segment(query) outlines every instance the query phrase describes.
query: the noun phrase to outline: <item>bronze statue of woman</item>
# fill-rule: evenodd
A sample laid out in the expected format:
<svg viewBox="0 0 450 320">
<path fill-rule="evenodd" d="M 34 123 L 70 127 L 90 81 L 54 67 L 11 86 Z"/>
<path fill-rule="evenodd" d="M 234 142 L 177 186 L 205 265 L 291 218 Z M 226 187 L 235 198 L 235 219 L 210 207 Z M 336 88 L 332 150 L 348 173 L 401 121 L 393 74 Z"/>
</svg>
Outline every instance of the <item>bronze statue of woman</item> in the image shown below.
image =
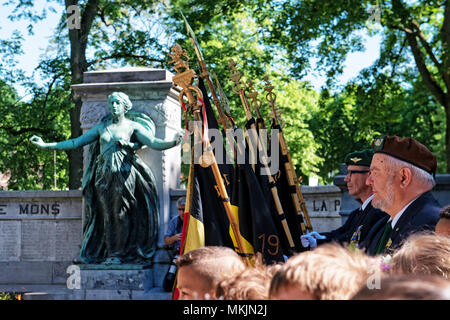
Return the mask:
<svg viewBox="0 0 450 320">
<path fill-rule="evenodd" d="M 149 262 L 156 250 L 159 225 L 159 204 L 157 190 L 152 172 L 134 152 L 144 145 L 157 150 L 164 150 L 176 146 L 181 140 L 180 133 L 171 141 L 165 141 L 155 137 L 155 125 L 149 117 L 140 112 L 130 111 L 132 105 L 127 95 L 120 92 L 114 92 L 108 96 L 107 106 L 110 112 L 101 122 L 79 137 L 60 142 L 45 143 L 40 137 L 34 136 L 29 140 L 39 147 L 53 149 L 72 149 L 91 144 L 89 151 L 89 158 L 83 178 L 82 191 L 85 202 L 85 224 L 83 228 L 83 239 L 80 256 L 83 263 L 123 264 L 121 263 L 144 264 Z"/>
</svg>

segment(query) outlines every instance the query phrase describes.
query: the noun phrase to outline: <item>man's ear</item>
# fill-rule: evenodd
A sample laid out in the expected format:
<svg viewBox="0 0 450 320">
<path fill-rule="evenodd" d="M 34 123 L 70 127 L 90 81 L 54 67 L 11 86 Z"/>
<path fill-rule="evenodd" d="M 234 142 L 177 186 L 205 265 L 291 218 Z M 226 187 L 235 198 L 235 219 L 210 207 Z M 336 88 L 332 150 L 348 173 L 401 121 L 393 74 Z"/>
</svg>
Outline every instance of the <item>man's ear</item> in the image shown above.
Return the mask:
<svg viewBox="0 0 450 320">
<path fill-rule="evenodd" d="M 400 182 L 400 187 L 403 188 L 407 187 L 411 182 L 412 177 L 412 173 L 410 169 L 408 168 L 403 168 L 399 170 Z"/>
</svg>

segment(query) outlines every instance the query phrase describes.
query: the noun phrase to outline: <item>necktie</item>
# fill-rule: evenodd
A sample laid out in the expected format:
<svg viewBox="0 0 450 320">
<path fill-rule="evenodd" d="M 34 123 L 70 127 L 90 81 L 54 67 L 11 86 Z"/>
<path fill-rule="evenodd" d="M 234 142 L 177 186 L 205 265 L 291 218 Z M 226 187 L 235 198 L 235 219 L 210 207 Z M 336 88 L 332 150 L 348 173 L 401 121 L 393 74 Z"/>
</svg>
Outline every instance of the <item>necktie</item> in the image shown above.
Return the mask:
<svg viewBox="0 0 450 320">
<path fill-rule="evenodd" d="M 375 254 L 379 254 L 383 252 L 390 236 L 392 229 L 392 225 L 390 220 L 386 225 L 384 232 L 378 243 L 378 245 Z"/>
</svg>

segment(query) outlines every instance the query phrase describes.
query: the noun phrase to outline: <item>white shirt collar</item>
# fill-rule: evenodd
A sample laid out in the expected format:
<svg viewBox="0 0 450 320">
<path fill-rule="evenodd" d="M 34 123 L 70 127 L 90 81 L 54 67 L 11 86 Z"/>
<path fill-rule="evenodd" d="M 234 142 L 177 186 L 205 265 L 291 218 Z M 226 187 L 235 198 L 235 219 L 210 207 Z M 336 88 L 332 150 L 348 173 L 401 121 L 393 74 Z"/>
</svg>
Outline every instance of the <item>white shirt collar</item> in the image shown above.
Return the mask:
<svg viewBox="0 0 450 320">
<path fill-rule="evenodd" d="M 372 195 L 368 197 L 363 203 L 361 207 L 361 210 L 364 211 L 367 206 L 372 199 L 373 199 L 374 195 Z"/>
<path fill-rule="evenodd" d="M 415 201 L 418 197 L 416 197 L 405 206 L 395 215 L 394 219 L 393 220 L 391 216 L 391 218 L 387 221 L 392 221 L 391 225 L 393 230 L 395 225 L 400 218 L 401 216 L 404 212 L 409 206 L 411 203 Z"/>
</svg>

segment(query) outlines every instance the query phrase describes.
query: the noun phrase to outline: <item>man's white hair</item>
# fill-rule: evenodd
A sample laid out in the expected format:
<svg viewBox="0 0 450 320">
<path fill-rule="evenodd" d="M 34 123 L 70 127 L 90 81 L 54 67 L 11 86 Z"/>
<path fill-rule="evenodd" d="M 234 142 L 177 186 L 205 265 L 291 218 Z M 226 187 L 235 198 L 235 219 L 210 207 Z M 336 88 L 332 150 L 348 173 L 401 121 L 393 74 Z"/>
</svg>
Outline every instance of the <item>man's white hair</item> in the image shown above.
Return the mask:
<svg viewBox="0 0 450 320">
<path fill-rule="evenodd" d="M 429 173 L 422 169 L 412 164 L 398 159 L 388 155 L 386 155 L 386 167 L 389 173 L 390 174 L 403 168 L 407 168 L 411 170 L 413 177 L 421 182 L 422 184 L 427 185 L 434 187 L 436 184 L 434 177 Z"/>
</svg>

